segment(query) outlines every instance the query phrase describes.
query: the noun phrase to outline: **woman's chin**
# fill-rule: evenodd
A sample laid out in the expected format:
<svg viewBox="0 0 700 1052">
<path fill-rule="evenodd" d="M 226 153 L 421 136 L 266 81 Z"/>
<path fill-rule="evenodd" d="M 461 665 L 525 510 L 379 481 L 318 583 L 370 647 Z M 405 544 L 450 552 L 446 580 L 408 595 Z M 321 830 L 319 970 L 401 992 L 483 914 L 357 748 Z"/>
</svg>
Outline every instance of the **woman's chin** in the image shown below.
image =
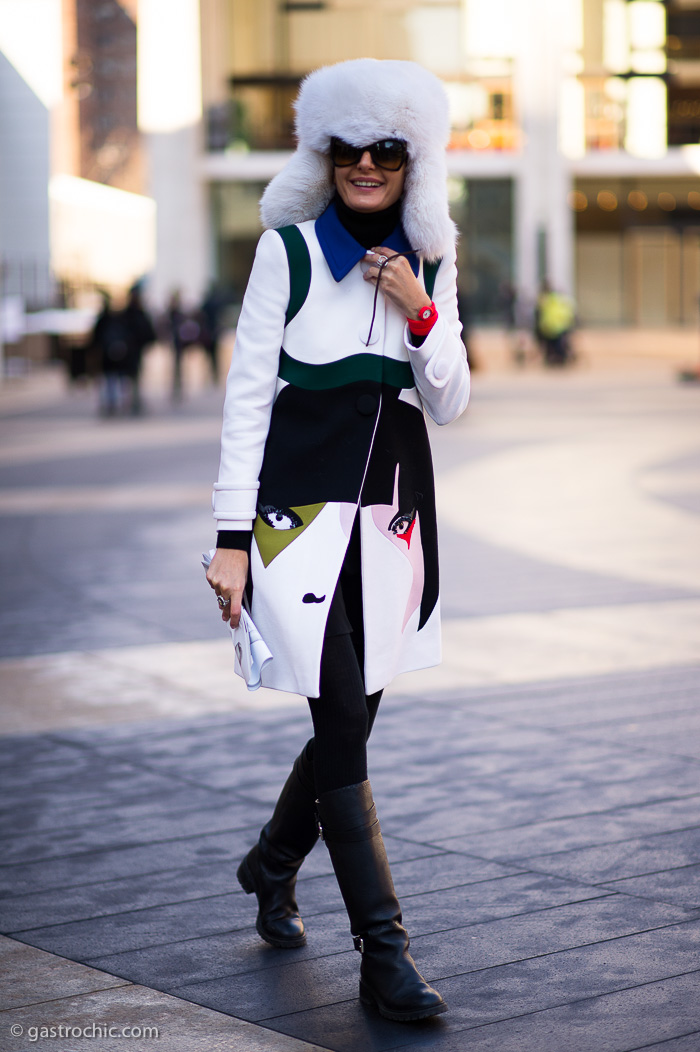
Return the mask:
<svg viewBox="0 0 700 1052">
<path fill-rule="evenodd" d="M 375 192 L 361 193 L 350 194 L 350 198 L 347 202 L 349 208 L 359 212 L 370 212 L 382 210 L 385 206 L 384 199 L 384 195 Z"/>
</svg>

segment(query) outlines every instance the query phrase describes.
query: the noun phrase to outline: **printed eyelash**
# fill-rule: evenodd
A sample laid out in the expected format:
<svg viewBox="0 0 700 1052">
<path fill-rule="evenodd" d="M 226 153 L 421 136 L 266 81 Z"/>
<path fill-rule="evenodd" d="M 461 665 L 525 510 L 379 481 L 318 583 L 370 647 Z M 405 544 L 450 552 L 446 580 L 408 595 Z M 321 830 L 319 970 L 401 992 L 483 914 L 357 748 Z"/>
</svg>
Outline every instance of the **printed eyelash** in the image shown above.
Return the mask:
<svg viewBox="0 0 700 1052">
<path fill-rule="evenodd" d="M 267 525 L 274 529 L 282 529 L 289 530 L 297 528 L 303 525 L 302 519 L 291 508 L 281 508 L 270 505 L 258 507 L 259 515 Z M 290 525 L 279 525 L 283 519 L 287 519 Z"/>
<path fill-rule="evenodd" d="M 416 510 L 413 509 L 409 512 L 398 512 L 391 521 L 387 529 L 396 536 L 405 540 L 410 546 L 410 538 L 412 530 L 416 517 Z M 401 526 L 404 522 L 406 524 L 402 529 Z"/>
</svg>

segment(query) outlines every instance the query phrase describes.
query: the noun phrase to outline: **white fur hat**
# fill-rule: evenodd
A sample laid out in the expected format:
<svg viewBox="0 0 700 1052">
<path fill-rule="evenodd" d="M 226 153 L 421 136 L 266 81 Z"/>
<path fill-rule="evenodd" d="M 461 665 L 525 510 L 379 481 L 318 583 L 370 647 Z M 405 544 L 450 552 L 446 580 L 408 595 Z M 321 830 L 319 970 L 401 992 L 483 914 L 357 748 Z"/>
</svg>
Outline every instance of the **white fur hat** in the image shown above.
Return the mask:
<svg viewBox="0 0 700 1052">
<path fill-rule="evenodd" d="M 276 228 L 317 218 L 325 209 L 335 193 L 329 151 L 331 137 L 336 136 L 358 147 L 389 137 L 406 140 L 409 154 L 402 206 L 402 223 L 410 244 L 429 262 L 453 252 L 457 231 L 449 216 L 446 181 L 447 175 L 445 151 L 450 131 L 447 96 L 439 79 L 414 62 L 363 58 L 320 68 L 303 80 L 295 105 L 298 148 L 283 170 L 271 180 L 261 199 L 260 212 L 264 228 Z"/>
</svg>

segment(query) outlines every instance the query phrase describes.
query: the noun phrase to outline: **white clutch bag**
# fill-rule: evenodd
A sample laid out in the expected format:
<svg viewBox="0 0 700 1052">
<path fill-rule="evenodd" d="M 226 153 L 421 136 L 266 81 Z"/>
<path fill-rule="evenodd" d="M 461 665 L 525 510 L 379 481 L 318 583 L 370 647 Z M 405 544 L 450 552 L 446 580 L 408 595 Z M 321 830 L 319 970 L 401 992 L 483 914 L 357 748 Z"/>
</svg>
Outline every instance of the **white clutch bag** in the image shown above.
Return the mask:
<svg viewBox="0 0 700 1052">
<path fill-rule="evenodd" d="M 262 672 L 267 663 L 271 661 L 273 656 L 255 625 L 246 609 L 242 609 L 239 627 L 230 629 L 235 655 L 235 672 L 244 679 L 249 691 L 257 690 L 261 685 Z M 202 565 L 207 569 L 216 550 L 212 550 L 207 554 L 202 554 Z"/>
</svg>

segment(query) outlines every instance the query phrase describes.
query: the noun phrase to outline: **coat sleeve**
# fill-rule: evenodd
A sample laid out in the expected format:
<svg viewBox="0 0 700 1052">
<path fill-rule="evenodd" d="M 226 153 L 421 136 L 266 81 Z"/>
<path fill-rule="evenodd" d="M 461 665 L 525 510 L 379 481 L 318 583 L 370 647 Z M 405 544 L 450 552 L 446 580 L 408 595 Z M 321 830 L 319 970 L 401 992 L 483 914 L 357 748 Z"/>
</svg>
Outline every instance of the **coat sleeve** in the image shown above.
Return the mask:
<svg viewBox="0 0 700 1052">
<path fill-rule="evenodd" d="M 444 259 L 438 270 L 433 297 L 438 314 L 438 319 L 420 347 L 414 347 L 407 325 L 404 331 L 404 341 L 408 350 L 416 384 L 422 402 L 432 419 L 438 424 L 446 424 L 457 418 L 466 408 L 470 393 L 470 377 L 465 348 L 461 338 L 461 326 L 457 306 L 457 276 L 456 259 Z"/>
<path fill-rule="evenodd" d="M 256 513 L 258 482 L 276 389 L 280 353 L 289 298 L 289 272 L 286 251 L 277 231 L 269 230 L 261 236 L 242 306 L 227 383 L 223 417 L 220 467 L 218 481 L 214 486 L 213 501 L 214 516 L 219 530 L 251 530 Z"/>
</svg>

